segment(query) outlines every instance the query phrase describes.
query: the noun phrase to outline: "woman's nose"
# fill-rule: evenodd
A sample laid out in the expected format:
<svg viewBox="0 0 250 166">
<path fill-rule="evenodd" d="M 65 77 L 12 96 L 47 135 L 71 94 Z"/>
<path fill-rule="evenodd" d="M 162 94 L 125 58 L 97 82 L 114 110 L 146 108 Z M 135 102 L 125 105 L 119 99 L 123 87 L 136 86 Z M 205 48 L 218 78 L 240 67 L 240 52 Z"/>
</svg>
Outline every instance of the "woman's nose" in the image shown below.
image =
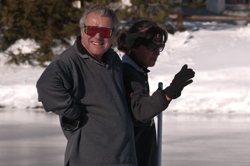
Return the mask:
<svg viewBox="0 0 250 166">
<path fill-rule="evenodd" d="M 160 53 L 159 49 L 158 47 L 155 51 L 154 49 L 154 54 L 157 55 L 161 54 Z"/>
</svg>

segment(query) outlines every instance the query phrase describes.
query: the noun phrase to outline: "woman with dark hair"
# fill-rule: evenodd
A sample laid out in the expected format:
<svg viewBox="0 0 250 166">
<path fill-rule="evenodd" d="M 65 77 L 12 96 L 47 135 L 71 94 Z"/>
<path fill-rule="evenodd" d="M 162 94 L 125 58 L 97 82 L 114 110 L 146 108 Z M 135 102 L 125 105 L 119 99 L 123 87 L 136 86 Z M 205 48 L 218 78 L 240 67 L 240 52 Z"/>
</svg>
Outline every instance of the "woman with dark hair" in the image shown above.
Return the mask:
<svg viewBox="0 0 250 166">
<path fill-rule="evenodd" d="M 148 67 L 152 67 L 154 66 L 161 51 L 163 51 L 168 36 L 166 31 L 153 22 L 148 20 L 141 20 L 132 25 L 128 32 L 120 33 L 117 40 L 119 49 L 125 54 L 122 56 L 123 68 L 124 72 L 123 75 L 125 88 L 131 115 L 133 121 L 134 127 L 135 141 L 137 158 L 139 166 L 158 166 L 157 157 L 157 149 L 156 130 L 153 118 L 167 108 L 172 99 L 178 98 L 181 94 L 181 92 L 185 86 L 193 82 L 191 79 L 195 74 L 193 70 L 187 68 L 187 64 L 183 66 L 180 72 L 176 74 L 171 84 L 163 90 L 157 90 L 150 96 L 148 77 Z"/>
</svg>

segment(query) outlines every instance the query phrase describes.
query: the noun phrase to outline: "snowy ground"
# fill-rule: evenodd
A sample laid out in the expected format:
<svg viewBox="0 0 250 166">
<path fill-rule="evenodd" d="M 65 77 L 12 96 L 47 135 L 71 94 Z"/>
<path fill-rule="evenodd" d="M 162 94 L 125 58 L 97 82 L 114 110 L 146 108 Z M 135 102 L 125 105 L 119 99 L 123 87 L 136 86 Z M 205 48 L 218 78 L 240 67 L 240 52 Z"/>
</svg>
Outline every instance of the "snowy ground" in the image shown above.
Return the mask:
<svg viewBox="0 0 250 166">
<path fill-rule="evenodd" d="M 193 113 L 197 112 L 234 113 L 250 113 L 250 62 L 250 25 L 239 27 L 226 24 L 221 24 L 205 22 L 201 23 L 186 23 L 185 26 L 190 30 L 180 33 L 176 33 L 174 36 L 170 35 L 166 50 L 164 50 L 163 54 L 159 57 L 159 61 L 154 68 L 151 69 L 152 73 L 151 74 L 150 81 L 152 85 L 156 85 L 159 80 L 163 81 L 165 85 L 169 85 L 169 80 L 173 77 L 173 73 L 178 72 L 182 64 L 186 63 L 195 70 L 196 74 L 193 85 L 192 84 L 183 91 L 183 95 L 178 99 L 171 103 L 169 110 L 180 112 L 188 112 Z"/>
<path fill-rule="evenodd" d="M 249 114 L 250 112 L 250 58 L 250 24 L 239 26 L 224 23 L 210 22 L 184 22 L 184 27 L 188 30 L 184 32 L 178 32 L 174 35 L 169 34 L 169 38 L 164 51 L 160 55 L 154 68 L 149 68 L 151 71 L 149 77 L 151 92 L 158 88 L 158 82 L 162 82 L 166 87 L 170 83 L 175 74 L 179 71 L 183 64 L 188 64 L 196 73 L 193 84 L 184 89 L 181 97 L 173 101 L 166 111 L 182 113 L 198 113 L 235 114 Z M 0 55 L 0 107 L 22 109 L 27 108 L 31 108 L 42 105 L 37 100 L 37 96 L 35 84 L 44 69 L 41 67 L 31 67 L 26 65 L 18 66 L 5 64 L 7 59 L 3 51 Z M 21 39 L 8 49 L 17 51 L 17 48 L 21 48 L 23 52 L 32 52 L 37 46 L 33 41 Z M 58 52 L 63 49 L 54 49 Z"/>
</svg>

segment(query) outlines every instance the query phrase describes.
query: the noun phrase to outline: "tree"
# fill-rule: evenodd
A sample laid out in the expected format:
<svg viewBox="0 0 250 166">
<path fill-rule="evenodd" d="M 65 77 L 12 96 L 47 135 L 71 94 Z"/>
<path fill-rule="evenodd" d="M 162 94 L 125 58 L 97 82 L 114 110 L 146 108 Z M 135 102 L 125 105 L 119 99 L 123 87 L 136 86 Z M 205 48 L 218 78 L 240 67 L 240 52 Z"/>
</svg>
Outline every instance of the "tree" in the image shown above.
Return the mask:
<svg viewBox="0 0 250 166">
<path fill-rule="evenodd" d="M 1 50 L 5 50 L 19 39 L 34 39 L 40 46 L 34 53 L 24 54 L 20 49 L 18 56 L 12 52 L 8 52 L 9 58 L 9 62 L 18 64 L 23 63 L 28 63 L 32 65 L 37 62 L 44 67 L 46 61 L 51 61 L 56 56 L 53 49 L 58 43 L 66 47 L 71 46 L 68 42 L 70 37 L 80 35 L 79 24 L 79 20 L 84 11 L 88 8 L 94 5 L 106 5 L 110 7 L 110 4 L 116 2 L 115 0 L 81 0 L 82 7 L 79 9 L 72 6 L 72 0 L 0 0 L 0 40 Z M 176 3 L 172 3 L 172 0 L 131 0 L 133 6 L 128 6 L 123 9 L 115 9 L 119 19 L 122 20 L 129 20 L 126 24 L 122 25 L 123 29 L 127 29 L 134 21 L 141 19 L 148 19 L 154 21 L 164 28 L 167 28 L 166 23 L 168 19 L 168 15 L 178 6 L 184 6 L 187 4 Z M 200 4 L 204 4 L 204 0 L 192 0 L 191 7 L 203 6 Z"/>
<path fill-rule="evenodd" d="M 128 22 L 131 24 L 136 21 L 142 19 L 147 19 L 155 21 L 156 23 L 164 28 L 168 28 L 167 27 L 166 23 L 169 18 L 169 14 L 173 12 L 176 8 L 190 7 L 195 8 L 200 8 L 205 7 L 205 1 L 203 0 L 193 0 L 189 3 L 183 3 L 178 1 L 168 0 L 131 0 L 132 5 L 131 7 L 127 7 L 124 9 L 116 10 L 117 16 L 118 14 L 119 19 L 124 20 L 132 20 L 132 22 Z M 126 24 L 125 26 L 124 24 L 123 29 L 126 29 Z"/>
<path fill-rule="evenodd" d="M 72 2 L 67 0 L 18 0 L 20 1 L 12 0 L 6 1 L 1 1 L 1 7 L 2 24 L 4 28 L 1 28 L 3 36 L 1 43 L 4 51 L 5 50 L 18 39 L 25 39 L 30 38 L 35 40 L 41 47 L 31 55 L 27 56 L 22 56 L 22 62 L 28 62 L 32 65 L 32 61 L 38 61 L 42 66 L 47 61 L 51 61 L 55 56 L 52 49 L 56 44 L 59 40 L 63 45 L 70 46 L 66 39 L 74 35 L 79 35 L 80 32 L 78 23 L 81 16 L 84 8 L 78 9 L 72 7 Z M 12 59 L 19 59 L 14 56 L 21 56 L 9 52 L 10 63 Z"/>
</svg>

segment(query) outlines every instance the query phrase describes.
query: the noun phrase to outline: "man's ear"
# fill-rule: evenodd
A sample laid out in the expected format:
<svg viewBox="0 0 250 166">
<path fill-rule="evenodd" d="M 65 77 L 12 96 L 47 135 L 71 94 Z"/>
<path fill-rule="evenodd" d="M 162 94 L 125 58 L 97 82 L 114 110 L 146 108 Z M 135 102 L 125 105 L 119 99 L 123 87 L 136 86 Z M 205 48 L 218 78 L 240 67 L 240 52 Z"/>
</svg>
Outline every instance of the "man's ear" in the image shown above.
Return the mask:
<svg viewBox="0 0 250 166">
<path fill-rule="evenodd" d="M 84 33 L 83 29 L 81 29 L 81 37 L 83 37 L 83 33 Z"/>
</svg>

